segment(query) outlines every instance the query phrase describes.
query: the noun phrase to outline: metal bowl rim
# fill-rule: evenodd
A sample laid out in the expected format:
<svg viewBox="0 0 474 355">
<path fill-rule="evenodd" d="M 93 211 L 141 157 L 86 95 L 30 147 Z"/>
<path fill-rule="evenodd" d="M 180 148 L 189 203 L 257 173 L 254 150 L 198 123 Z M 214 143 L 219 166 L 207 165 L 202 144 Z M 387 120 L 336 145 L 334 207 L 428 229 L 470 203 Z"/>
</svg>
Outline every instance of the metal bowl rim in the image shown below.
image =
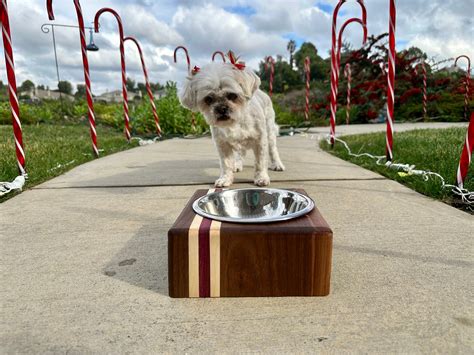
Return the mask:
<svg viewBox="0 0 474 355">
<path fill-rule="evenodd" d="M 245 223 L 249 224 L 254 223 L 263 223 L 283 221 L 294 219 L 305 215 L 313 210 L 315 206 L 314 202 L 310 197 L 296 191 L 274 188 L 240 188 L 238 189 L 230 189 L 212 192 L 200 197 L 193 202 L 192 207 L 195 213 L 206 218 L 223 222 L 240 223 Z M 236 218 L 213 215 L 207 213 L 200 209 L 198 205 L 201 200 L 214 194 L 224 193 L 228 191 L 253 191 L 251 190 L 277 192 L 289 192 L 298 195 L 307 201 L 308 205 L 303 209 L 297 212 L 288 215 L 269 218 L 256 219 L 248 218 Z"/>
</svg>

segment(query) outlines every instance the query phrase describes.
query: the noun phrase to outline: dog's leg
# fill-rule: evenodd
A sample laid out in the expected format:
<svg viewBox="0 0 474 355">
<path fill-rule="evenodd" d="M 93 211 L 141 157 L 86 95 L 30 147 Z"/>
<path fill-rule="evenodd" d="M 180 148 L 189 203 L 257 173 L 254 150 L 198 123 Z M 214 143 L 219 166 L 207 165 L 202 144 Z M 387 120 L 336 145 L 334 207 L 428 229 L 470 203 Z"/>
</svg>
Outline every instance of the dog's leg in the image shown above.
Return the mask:
<svg viewBox="0 0 474 355">
<path fill-rule="evenodd" d="M 241 172 L 243 169 L 243 162 L 241 154 L 241 151 L 236 151 L 234 155 L 234 170 L 233 168 L 234 173 L 237 172 Z"/>
<path fill-rule="evenodd" d="M 217 149 L 219 154 L 220 164 L 220 176 L 215 182 L 215 187 L 226 187 L 230 186 L 233 182 L 234 160 L 234 152 L 232 149 L 232 147 L 226 144 L 216 144 Z"/>
<path fill-rule="evenodd" d="M 275 115 L 273 109 L 270 115 L 272 115 L 271 119 L 267 120 L 268 130 L 269 153 L 270 157 L 270 164 L 269 169 L 276 171 L 284 171 L 285 167 L 281 161 L 277 147 L 276 143 L 277 137 L 276 139 L 277 133 L 277 128 L 274 117 Z"/>
<path fill-rule="evenodd" d="M 254 181 L 255 185 L 260 186 L 266 186 L 270 184 L 270 179 L 268 173 L 268 143 L 267 139 L 262 139 L 262 141 L 256 142 L 253 148 L 255 155 L 255 177 Z"/>
</svg>

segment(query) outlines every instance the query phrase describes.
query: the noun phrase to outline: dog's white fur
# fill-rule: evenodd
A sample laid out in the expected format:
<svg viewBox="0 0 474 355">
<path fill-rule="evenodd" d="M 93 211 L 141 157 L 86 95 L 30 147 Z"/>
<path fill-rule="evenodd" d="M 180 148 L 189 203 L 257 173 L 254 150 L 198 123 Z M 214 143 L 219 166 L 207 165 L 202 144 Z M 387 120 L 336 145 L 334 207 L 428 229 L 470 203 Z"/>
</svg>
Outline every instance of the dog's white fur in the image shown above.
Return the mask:
<svg viewBox="0 0 474 355">
<path fill-rule="evenodd" d="M 187 78 L 180 94 L 180 101 L 183 106 L 193 111 L 201 111 L 210 127 L 212 135 L 219 154 L 221 171 L 220 176 L 215 182 L 215 187 L 227 187 L 233 183 L 234 173 L 242 170 L 242 157 L 247 149 L 253 149 L 255 156 L 255 174 L 254 183 L 258 186 L 267 186 L 270 182 L 268 168 L 282 172 L 285 168 L 280 159 L 276 145 L 277 127 L 275 123 L 275 115 L 270 97 L 258 88 L 261 82 L 259 77 L 250 69 L 241 70 L 229 63 L 210 63 L 195 74 Z"/>
</svg>

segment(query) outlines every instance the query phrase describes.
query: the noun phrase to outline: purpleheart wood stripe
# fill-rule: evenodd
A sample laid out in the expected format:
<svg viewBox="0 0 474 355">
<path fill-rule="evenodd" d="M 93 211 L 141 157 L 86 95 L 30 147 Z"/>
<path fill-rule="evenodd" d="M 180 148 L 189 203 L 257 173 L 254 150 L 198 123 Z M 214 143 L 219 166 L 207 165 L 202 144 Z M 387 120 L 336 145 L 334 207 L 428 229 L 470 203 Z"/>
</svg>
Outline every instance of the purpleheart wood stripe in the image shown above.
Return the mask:
<svg viewBox="0 0 474 355">
<path fill-rule="evenodd" d="M 199 228 L 199 297 L 210 297 L 210 229 L 212 220 L 205 218 L 204 217 Z"/>
<path fill-rule="evenodd" d="M 194 215 L 188 231 L 188 267 L 189 297 L 220 297 L 220 231 L 221 223 L 204 218 L 196 214 L 192 214 Z M 206 193 L 211 193 L 217 190 L 211 189 Z"/>
</svg>

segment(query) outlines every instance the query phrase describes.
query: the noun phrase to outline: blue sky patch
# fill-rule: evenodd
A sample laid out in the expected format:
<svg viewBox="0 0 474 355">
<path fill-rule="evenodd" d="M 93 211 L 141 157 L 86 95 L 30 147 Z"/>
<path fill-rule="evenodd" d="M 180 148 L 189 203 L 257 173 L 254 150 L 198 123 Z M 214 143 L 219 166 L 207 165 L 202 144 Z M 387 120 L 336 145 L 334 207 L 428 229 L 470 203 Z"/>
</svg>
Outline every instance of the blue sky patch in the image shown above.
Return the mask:
<svg viewBox="0 0 474 355">
<path fill-rule="evenodd" d="M 306 40 L 305 38 L 299 36 L 294 33 L 286 33 L 288 34 L 284 34 L 282 37 L 288 40 L 288 41 L 292 39 L 296 42 L 296 44 L 297 48 L 301 46 Z"/>
<path fill-rule="evenodd" d="M 396 47 L 403 49 L 406 48 L 407 45 L 409 41 L 405 39 L 397 39 L 396 42 Z"/>
<path fill-rule="evenodd" d="M 317 2 L 315 5 L 315 7 L 319 8 L 322 11 L 330 15 L 332 15 L 334 8 L 333 6 L 327 3 L 323 2 Z"/>
<path fill-rule="evenodd" d="M 249 6 L 227 6 L 229 7 L 224 7 L 224 10 L 228 12 L 232 13 L 249 17 L 250 16 L 255 14 L 256 12 L 257 11 L 253 8 Z"/>
</svg>

